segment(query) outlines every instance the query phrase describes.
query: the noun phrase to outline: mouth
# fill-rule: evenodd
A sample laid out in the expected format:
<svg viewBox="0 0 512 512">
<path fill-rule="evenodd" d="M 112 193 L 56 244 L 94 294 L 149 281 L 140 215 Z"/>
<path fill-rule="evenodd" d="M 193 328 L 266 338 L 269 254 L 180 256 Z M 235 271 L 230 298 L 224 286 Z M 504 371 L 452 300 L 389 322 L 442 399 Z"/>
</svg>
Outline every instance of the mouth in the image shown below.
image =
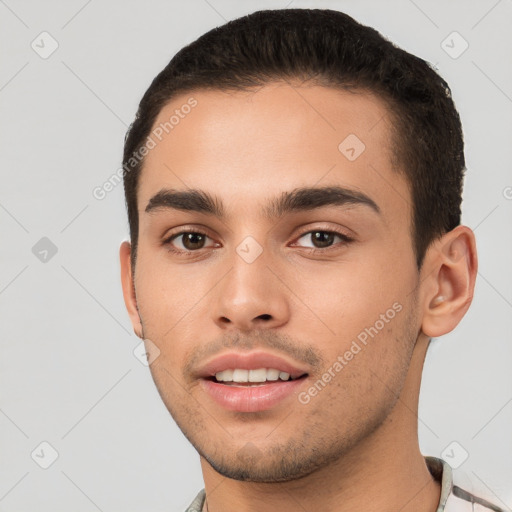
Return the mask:
<svg viewBox="0 0 512 512">
<path fill-rule="evenodd" d="M 261 352 L 247 354 L 241 353 L 233 353 L 223 354 L 204 366 L 199 373 L 200 382 L 204 391 L 216 404 L 227 410 L 241 412 L 257 412 L 272 409 L 292 394 L 296 394 L 309 375 L 307 371 L 279 356 Z"/>
<path fill-rule="evenodd" d="M 276 380 L 276 372 L 266 368 L 260 368 L 256 370 L 225 370 L 216 374 L 200 379 L 201 386 L 206 395 L 217 405 L 226 411 L 247 412 L 260 412 L 275 409 L 278 405 L 285 406 L 293 406 L 293 401 L 286 404 L 286 399 L 290 400 L 293 396 L 297 396 L 301 388 L 305 386 L 305 382 L 308 377 L 307 372 L 293 377 L 288 373 L 280 371 Z M 250 375 L 254 371 L 259 372 L 252 379 L 258 378 L 259 382 L 249 381 Z"/>
<path fill-rule="evenodd" d="M 284 382 L 299 380 L 306 377 L 307 373 L 291 375 L 290 373 L 274 368 L 269 368 L 247 369 L 238 368 L 236 369 L 227 369 L 216 373 L 214 376 L 206 377 L 206 379 L 217 383 L 221 383 L 228 386 L 253 387 L 264 386 L 271 383 L 278 384 Z"/>
</svg>

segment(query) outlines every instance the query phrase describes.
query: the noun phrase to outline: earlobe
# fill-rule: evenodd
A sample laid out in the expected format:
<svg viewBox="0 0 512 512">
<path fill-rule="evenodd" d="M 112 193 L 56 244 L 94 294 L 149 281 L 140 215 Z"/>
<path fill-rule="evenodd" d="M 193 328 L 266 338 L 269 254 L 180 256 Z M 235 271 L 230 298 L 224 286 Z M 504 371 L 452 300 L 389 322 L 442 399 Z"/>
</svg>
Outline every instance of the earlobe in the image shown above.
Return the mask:
<svg viewBox="0 0 512 512">
<path fill-rule="evenodd" d="M 458 226 L 444 235 L 429 248 L 428 255 L 428 263 L 424 267 L 425 277 L 422 278 L 424 294 L 423 301 L 423 313 L 422 330 L 424 334 L 430 337 L 439 337 L 453 330 L 463 317 L 472 301 L 477 271 L 477 258 L 475 238 L 471 229 L 466 226 Z"/>
<path fill-rule="evenodd" d="M 142 326 L 138 308 L 130 258 L 131 254 L 131 244 L 127 241 L 123 241 L 120 247 L 120 258 L 121 280 L 125 305 L 131 321 L 134 332 L 139 338 L 143 338 L 142 331 Z"/>
</svg>

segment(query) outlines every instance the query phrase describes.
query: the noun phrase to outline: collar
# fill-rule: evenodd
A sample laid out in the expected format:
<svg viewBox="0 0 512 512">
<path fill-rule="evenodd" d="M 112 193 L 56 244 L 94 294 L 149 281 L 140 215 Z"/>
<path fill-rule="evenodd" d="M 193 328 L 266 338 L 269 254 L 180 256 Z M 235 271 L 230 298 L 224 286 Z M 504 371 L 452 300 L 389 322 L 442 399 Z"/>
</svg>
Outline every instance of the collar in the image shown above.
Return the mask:
<svg viewBox="0 0 512 512">
<path fill-rule="evenodd" d="M 435 480 L 439 482 L 441 486 L 440 500 L 436 512 L 444 512 L 449 497 L 453 491 L 453 478 L 452 469 L 448 463 L 439 458 L 431 456 L 424 456 L 427 467 Z"/>
</svg>

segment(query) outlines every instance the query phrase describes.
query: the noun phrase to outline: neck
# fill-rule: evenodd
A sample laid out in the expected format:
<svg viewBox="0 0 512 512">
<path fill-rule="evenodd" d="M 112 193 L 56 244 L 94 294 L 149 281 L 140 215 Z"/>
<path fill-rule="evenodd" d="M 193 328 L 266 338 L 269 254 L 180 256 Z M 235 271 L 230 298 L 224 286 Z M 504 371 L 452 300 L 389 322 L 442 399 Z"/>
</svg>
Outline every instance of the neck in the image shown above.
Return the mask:
<svg viewBox="0 0 512 512">
<path fill-rule="evenodd" d="M 244 482 L 226 478 L 219 474 L 201 457 L 201 462 L 209 512 L 261 512 L 290 512 L 300 510 L 330 510 L 338 512 L 361 510 L 368 512 L 396 511 L 405 512 L 436 512 L 440 497 L 440 485 L 431 476 L 419 447 L 417 433 L 417 417 L 419 390 L 422 368 L 429 340 L 421 334 L 413 354 L 407 378 L 397 403 L 390 414 L 379 428 L 335 462 L 303 478 L 289 482 L 269 483 Z"/>
</svg>

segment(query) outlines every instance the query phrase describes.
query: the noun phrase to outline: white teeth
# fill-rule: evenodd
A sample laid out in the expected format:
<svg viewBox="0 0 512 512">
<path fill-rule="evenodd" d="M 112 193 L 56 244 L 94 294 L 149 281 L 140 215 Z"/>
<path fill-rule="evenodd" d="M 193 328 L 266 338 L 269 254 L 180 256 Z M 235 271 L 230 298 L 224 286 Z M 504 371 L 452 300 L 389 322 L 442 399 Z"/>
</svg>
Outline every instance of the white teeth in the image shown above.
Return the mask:
<svg viewBox="0 0 512 512">
<path fill-rule="evenodd" d="M 267 380 L 271 381 L 275 381 L 278 380 L 279 376 L 279 370 L 273 369 L 267 369 L 267 374 L 266 376 Z"/>
<path fill-rule="evenodd" d="M 245 369 L 235 369 L 233 375 L 233 381 L 236 382 L 246 382 L 248 381 L 249 371 Z"/>
<path fill-rule="evenodd" d="M 253 369 L 249 370 L 249 382 L 265 382 L 266 380 L 266 375 L 267 373 L 265 368 L 260 368 L 262 369 Z"/>
<path fill-rule="evenodd" d="M 290 374 L 286 372 L 283 372 L 273 368 L 260 368 L 258 369 L 253 369 L 249 370 L 245 369 L 228 369 L 215 373 L 216 380 L 220 382 L 237 382 L 241 383 L 250 382 L 259 383 L 267 381 L 276 381 L 280 379 L 284 381 L 290 380 Z"/>
<path fill-rule="evenodd" d="M 216 379 L 219 381 L 233 381 L 233 375 L 234 371 L 229 369 L 224 371 L 216 373 Z"/>
</svg>

